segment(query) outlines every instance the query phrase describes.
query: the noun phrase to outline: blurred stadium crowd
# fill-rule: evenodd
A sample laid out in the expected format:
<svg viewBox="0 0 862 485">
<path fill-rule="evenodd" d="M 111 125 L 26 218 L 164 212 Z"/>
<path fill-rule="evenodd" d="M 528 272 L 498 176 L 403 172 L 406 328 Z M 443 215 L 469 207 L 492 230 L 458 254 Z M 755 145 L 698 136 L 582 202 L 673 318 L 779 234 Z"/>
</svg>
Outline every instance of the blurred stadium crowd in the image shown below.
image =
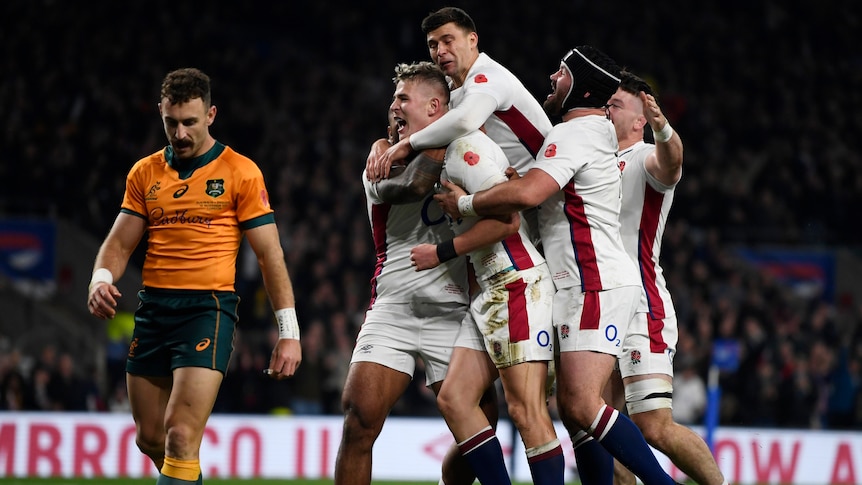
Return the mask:
<svg viewBox="0 0 862 485">
<path fill-rule="evenodd" d="M 126 172 L 136 160 L 166 144 L 156 108 L 160 80 L 169 69 L 195 65 L 211 75 L 218 116 L 211 131 L 221 141 L 259 162 L 267 181 L 285 247 L 303 332 L 304 362 L 295 380 L 276 384 L 261 375 L 272 347 L 272 318 L 251 252 L 242 252 L 236 287 L 243 299 L 236 351 L 215 412 L 340 414 L 340 393 L 353 343 L 367 305 L 374 258 L 360 177 L 370 143 L 384 134 L 394 64 L 428 58 L 419 24 L 426 13 L 445 3 L 399 2 L 216 2 L 12 0 L 0 3 L 0 158 L 0 216 L 63 218 L 101 240 L 119 209 Z M 854 215 L 862 204 L 862 159 L 851 141 L 862 129 L 862 59 L 857 46 L 860 10 L 839 10 L 828 0 L 813 8 L 780 0 L 626 3 L 573 1 L 561 3 L 455 1 L 475 18 L 482 49 L 514 71 L 537 98 L 544 98 L 561 55 L 575 45 L 592 43 L 656 85 L 662 107 L 686 146 L 684 173 L 664 239 L 663 262 L 679 314 L 680 338 L 677 366 L 680 379 L 705 380 L 715 339 L 734 339 L 742 348 L 739 369 L 723 373 L 722 425 L 842 429 L 862 427 L 862 303 L 849 296 L 799 292 L 749 265 L 733 249 L 740 247 L 859 247 L 862 237 Z M 47 346 L 41 355 L 19 355 L 8 342 L 0 350 L 0 409 L 124 410 L 121 376 L 104 386 L 76 364 L 74 350 Z M 394 414 L 436 415 L 432 396 L 423 389 L 421 375 Z M 675 402 L 682 408 L 688 403 L 680 380 Z M 699 422 L 704 409 L 696 405 L 685 419 Z"/>
</svg>

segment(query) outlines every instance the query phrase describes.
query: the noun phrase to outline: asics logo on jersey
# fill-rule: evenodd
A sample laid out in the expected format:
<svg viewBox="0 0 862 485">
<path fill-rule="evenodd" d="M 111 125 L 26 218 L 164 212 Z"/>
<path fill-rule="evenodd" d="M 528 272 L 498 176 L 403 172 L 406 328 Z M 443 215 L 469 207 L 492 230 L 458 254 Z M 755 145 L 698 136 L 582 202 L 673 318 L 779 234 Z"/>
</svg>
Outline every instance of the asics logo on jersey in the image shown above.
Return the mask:
<svg viewBox="0 0 862 485">
<path fill-rule="evenodd" d="M 211 343 L 211 339 L 209 338 L 204 338 L 195 346 L 195 350 L 199 352 L 206 350 L 210 345 Z"/>
<path fill-rule="evenodd" d="M 173 194 L 173 198 L 179 198 L 183 196 L 189 188 L 188 184 L 185 184 Z"/>
</svg>

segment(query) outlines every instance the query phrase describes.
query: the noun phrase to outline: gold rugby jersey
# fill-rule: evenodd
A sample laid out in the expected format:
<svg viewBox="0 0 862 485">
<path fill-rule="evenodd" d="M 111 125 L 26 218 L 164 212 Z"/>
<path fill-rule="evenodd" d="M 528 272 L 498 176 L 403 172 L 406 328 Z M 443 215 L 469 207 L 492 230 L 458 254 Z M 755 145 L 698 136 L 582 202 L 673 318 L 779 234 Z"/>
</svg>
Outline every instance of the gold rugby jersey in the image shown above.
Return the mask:
<svg viewBox="0 0 862 485">
<path fill-rule="evenodd" d="M 234 291 L 237 253 L 242 239 L 242 231 L 275 222 L 261 170 L 252 160 L 217 142 L 206 154 L 189 160 L 176 160 L 170 146 L 138 161 L 128 173 L 121 211 L 147 220 L 148 244 L 143 271 L 143 284 L 148 287 L 174 289 Z"/>
</svg>

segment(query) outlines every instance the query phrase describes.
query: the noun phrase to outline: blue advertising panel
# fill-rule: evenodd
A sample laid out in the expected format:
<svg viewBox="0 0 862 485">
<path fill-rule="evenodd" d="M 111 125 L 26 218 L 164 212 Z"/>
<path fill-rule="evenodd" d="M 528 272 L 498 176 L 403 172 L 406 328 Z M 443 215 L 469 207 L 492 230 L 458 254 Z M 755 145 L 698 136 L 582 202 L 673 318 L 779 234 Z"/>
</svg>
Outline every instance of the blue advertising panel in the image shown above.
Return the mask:
<svg viewBox="0 0 862 485">
<path fill-rule="evenodd" d="M 779 281 L 797 290 L 808 294 L 819 291 L 824 299 L 828 301 L 834 301 L 836 290 L 836 259 L 834 253 L 826 251 L 786 250 L 772 249 L 755 250 L 751 249 L 738 249 L 737 254 L 750 263 L 761 270 L 766 272 Z"/>
<path fill-rule="evenodd" d="M 53 282 L 55 278 L 55 255 L 56 225 L 50 221 L 28 220 L 0 220 L 0 272 L 13 281 L 48 282 Z"/>
</svg>

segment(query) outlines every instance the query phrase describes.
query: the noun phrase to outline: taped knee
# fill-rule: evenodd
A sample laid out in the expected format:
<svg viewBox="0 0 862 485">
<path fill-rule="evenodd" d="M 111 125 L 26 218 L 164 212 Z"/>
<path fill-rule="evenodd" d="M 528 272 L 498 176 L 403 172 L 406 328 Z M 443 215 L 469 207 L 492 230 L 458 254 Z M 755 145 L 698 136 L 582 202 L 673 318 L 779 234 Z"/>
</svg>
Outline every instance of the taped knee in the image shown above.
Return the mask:
<svg viewBox="0 0 862 485">
<path fill-rule="evenodd" d="M 625 386 L 626 403 L 628 412 L 631 415 L 665 408 L 672 409 L 672 404 L 673 388 L 671 383 L 662 379 L 647 379 L 634 382 Z"/>
</svg>

